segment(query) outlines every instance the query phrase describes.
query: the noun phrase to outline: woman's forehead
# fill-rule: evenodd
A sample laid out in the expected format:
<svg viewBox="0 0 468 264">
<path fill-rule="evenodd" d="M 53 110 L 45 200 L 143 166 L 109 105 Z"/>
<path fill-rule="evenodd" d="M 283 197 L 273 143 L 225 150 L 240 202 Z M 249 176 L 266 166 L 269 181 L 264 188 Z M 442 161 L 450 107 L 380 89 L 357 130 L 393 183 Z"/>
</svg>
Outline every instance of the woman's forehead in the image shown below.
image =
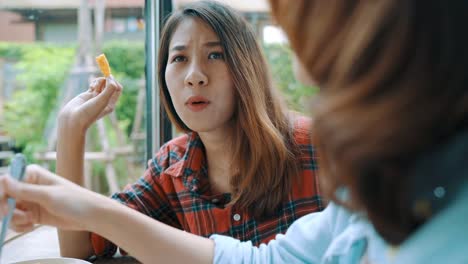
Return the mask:
<svg viewBox="0 0 468 264">
<path fill-rule="evenodd" d="M 176 26 L 170 42 L 170 47 L 177 45 L 181 45 L 189 43 L 193 41 L 212 42 L 219 42 L 220 40 L 218 36 L 210 26 L 200 18 L 191 17 L 185 18 Z"/>
</svg>

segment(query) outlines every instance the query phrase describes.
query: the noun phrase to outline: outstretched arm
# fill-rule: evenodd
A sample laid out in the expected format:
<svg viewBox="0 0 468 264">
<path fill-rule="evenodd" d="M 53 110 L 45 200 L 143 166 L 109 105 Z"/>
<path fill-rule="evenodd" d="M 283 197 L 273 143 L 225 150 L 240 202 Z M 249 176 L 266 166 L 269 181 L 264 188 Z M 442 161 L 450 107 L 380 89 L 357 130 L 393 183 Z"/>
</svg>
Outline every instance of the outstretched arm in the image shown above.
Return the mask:
<svg viewBox="0 0 468 264">
<path fill-rule="evenodd" d="M 278 235 L 276 239 L 268 244 L 255 247 L 249 242 L 242 242 L 229 237 L 214 235 L 209 239 L 197 236 L 166 225 L 104 196 L 85 189 L 50 172 L 38 166 L 28 166 L 26 178 L 26 183 L 17 182 L 8 177 L 0 177 L 0 208 L 6 204 L 6 197 L 12 197 L 17 199 L 17 207 L 12 220 L 14 226 L 31 226 L 35 223 L 52 225 L 65 230 L 81 231 L 85 230 L 97 233 L 112 241 L 136 258 L 144 263 L 270 263 L 320 263 L 334 237 L 340 234 L 349 222 L 350 215 L 333 204 L 329 205 L 323 212 L 308 215 L 300 219 L 293 224 L 285 235 Z"/>
<path fill-rule="evenodd" d="M 26 177 L 26 183 L 21 183 L 4 176 L 0 177 L 0 208 L 6 203 L 6 197 L 14 197 L 17 201 L 17 208 L 12 219 L 13 229 L 20 227 L 30 227 L 34 224 L 52 225 L 64 230 L 81 231 L 85 230 L 97 233 L 112 241 L 143 263 L 212 263 L 214 243 L 211 239 L 200 237 L 166 225 L 102 195 L 92 192 L 58 176 L 36 165 L 28 166 Z M 0 210 L 0 218 L 5 213 Z M 78 248 L 82 246 L 74 245 Z"/>
</svg>

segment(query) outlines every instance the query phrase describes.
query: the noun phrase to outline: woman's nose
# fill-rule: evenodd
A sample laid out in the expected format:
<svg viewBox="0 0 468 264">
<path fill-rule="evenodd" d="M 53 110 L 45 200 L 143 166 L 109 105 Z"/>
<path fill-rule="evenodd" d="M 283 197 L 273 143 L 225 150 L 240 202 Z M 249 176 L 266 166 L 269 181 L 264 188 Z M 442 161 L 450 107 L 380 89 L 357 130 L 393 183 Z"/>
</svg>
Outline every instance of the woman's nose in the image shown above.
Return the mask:
<svg viewBox="0 0 468 264">
<path fill-rule="evenodd" d="M 197 65 L 193 65 L 190 69 L 185 79 L 185 84 L 192 87 L 202 86 L 206 86 L 208 83 L 208 77 L 203 72 L 201 68 Z"/>
</svg>

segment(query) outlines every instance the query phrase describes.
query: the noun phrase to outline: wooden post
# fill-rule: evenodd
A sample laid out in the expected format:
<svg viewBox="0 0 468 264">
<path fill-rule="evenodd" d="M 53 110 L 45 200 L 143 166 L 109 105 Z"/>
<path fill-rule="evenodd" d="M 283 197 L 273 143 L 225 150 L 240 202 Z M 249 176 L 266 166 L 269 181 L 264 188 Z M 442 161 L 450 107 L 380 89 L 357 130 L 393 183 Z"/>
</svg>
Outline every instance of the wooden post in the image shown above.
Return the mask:
<svg viewBox="0 0 468 264">
<path fill-rule="evenodd" d="M 88 4 L 88 0 L 80 0 L 80 7 L 78 11 L 78 42 L 79 46 L 78 55 L 78 60 L 77 62 L 78 66 L 84 67 L 93 65 L 93 61 L 91 57 L 92 52 L 91 51 L 91 42 L 92 38 L 91 29 L 91 21 L 90 10 Z"/>
<path fill-rule="evenodd" d="M 105 0 L 96 0 L 95 3 L 94 13 L 95 33 L 95 54 L 99 54 L 102 53 L 103 31 L 104 33 L 105 12 Z"/>
<path fill-rule="evenodd" d="M 106 177 L 109 185 L 109 189 L 111 193 L 117 192 L 119 189 L 119 187 L 115 170 L 112 163 L 114 159 L 110 159 L 106 161 Z M 105 156 L 110 156 L 113 154 L 107 137 L 106 132 L 104 121 L 105 120 L 101 119 L 97 121 L 97 125 L 99 136 L 102 146 L 102 151 L 107 155 Z"/>
<path fill-rule="evenodd" d="M 132 128 L 131 137 L 134 140 L 141 139 L 141 135 L 145 133 L 141 131 L 142 127 L 141 124 L 142 126 L 143 113 L 145 105 L 145 96 L 146 94 L 144 84 L 140 85 L 138 85 L 138 91 L 136 109 L 133 126 Z M 141 82 L 138 83 L 141 84 Z"/>
</svg>

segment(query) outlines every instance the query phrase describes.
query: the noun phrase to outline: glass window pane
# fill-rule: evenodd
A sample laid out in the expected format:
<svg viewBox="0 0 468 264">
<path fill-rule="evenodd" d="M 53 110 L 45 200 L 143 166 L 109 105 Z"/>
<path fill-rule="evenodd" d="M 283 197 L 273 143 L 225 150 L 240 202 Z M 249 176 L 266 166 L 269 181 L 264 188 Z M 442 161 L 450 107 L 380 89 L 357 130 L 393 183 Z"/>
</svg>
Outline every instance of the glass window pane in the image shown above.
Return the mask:
<svg viewBox="0 0 468 264">
<path fill-rule="evenodd" d="M 110 64 L 114 78 L 122 84 L 124 88 L 114 112 L 92 126 L 87 132 L 85 179 L 86 186 L 102 193 L 110 193 L 141 176 L 146 166 L 145 93 L 145 26 L 144 0 L 77 0 L 73 1 L 41 0 L 32 1 L 20 0 L 1 0 L 0 5 L 0 172 L 7 166 L 9 158 L 14 152 L 22 152 L 26 154 L 29 161 L 39 163 L 55 171 L 57 129 L 57 116 L 60 109 L 74 97 L 88 89 L 90 80 L 102 75 L 96 66 L 94 58 L 101 53 L 105 53 Z"/>
</svg>

